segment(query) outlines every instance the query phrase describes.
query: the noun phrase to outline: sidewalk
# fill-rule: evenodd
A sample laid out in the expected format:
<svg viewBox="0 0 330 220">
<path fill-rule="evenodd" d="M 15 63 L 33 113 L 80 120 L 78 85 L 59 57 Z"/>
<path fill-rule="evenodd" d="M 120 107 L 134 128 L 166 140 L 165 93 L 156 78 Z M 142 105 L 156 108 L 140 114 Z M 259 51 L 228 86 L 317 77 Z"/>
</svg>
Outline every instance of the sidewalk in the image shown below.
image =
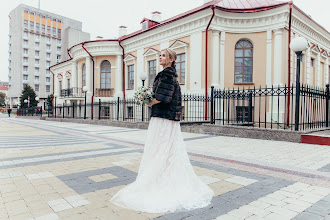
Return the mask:
<svg viewBox="0 0 330 220">
<path fill-rule="evenodd" d="M 330 147 L 325 146 L 273 141 L 184 133 L 185 142 L 192 164 L 197 175 L 214 190 L 215 195 L 210 206 L 202 209 L 181 212 L 152 214 L 123 209 L 112 204 L 108 201 L 117 191 L 135 180 L 143 151 L 143 146 L 146 130 L 104 126 L 9 118 L 0 118 L 0 219 L 132 219 L 251 219 L 329 219 L 330 205 Z"/>
</svg>

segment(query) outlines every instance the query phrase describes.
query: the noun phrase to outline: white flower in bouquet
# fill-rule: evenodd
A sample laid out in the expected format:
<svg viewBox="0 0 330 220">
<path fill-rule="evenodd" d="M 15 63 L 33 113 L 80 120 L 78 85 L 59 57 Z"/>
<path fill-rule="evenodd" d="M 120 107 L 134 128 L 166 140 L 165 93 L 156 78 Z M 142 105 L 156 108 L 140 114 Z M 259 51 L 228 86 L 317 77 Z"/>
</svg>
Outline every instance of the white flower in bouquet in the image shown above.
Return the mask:
<svg viewBox="0 0 330 220">
<path fill-rule="evenodd" d="M 134 96 L 135 102 L 139 105 L 143 105 L 148 103 L 152 101 L 155 98 L 153 97 L 154 93 L 152 91 L 152 87 L 150 86 L 142 86 L 135 92 Z"/>
</svg>

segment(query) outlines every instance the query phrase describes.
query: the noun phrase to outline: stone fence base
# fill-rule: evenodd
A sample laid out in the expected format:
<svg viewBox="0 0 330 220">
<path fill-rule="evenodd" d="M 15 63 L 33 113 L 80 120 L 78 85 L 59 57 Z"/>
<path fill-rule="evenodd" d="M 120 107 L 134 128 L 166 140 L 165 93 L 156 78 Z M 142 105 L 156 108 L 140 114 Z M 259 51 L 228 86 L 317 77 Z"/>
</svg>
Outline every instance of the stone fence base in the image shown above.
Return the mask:
<svg viewBox="0 0 330 220">
<path fill-rule="evenodd" d="M 181 122 L 181 128 L 182 132 L 189 132 L 194 133 L 215 135 L 224 136 L 259 139 L 270 140 L 293 142 L 301 143 L 301 135 L 304 134 L 312 132 L 310 131 L 301 131 L 281 130 L 258 128 L 248 127 L 232 126 L 228 126 L 216 125 L 201 123 L 191 123 Z M 52 118 L 31 116 L 29 117 L 16 117 L 18 118 L 41 119 L 50 121 L 67 122 L 87 124 L 94 124 L 110 126 L 132 128 L 144 129 L 148 129 L 148 122 L 134 122 L 118 121 L 100 120 L 80 119 Z"/>
</svg>

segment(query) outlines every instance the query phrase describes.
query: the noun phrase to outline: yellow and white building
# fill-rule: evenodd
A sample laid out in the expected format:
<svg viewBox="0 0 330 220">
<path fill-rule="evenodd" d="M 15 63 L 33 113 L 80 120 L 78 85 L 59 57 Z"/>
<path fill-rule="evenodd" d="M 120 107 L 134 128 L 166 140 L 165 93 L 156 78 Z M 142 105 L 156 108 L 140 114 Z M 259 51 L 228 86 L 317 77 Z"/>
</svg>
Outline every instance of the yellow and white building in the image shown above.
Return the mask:
<svg viewBox="0 0 330 220">
<path fill-rule="evenodd" d="M 204 4 L 197 8 L 162 21 L 160 12 L 153 12 L 151 19 L 144 18 L 141 23 L 141 30 L 127 35 L 126 27 L 120 26 L 120 37 L 116 39 L 88 41 L 77 44 L 69 49 L 70 59 L 50 67 L 54 77 L 54 93 L 58 94 L 58 103 L 74 104 L 78 105 L 84 101 L 83 87 L 88 86 L 87 103 L 117 99 L 117 97 L 132 97 L 136 89 L 143 84 L 138 75 L 143 72 L 147 73 L 146 85 L 151 85 L 155 76 L 162 68 L 159 64 L 158 57 L 162 49 L 169 47 L 175 50 L 178 54 L 177 67 L 182 93 L 209 93 L 212 85 L 216 88 L 234 88 L 282 86 L 295 83 L 295 54 L 289 50 L 289 43 L 294 37 L 301 36 L 306 37 L 310 47 L 303 53 L 301 83 L 321 87 L 325 87 L 329 80 L 330 33 L 312 19 L 291 2 L 281 2 L 273 0 L 221 0 L 209 1 L 205 0 Z"/>
</svg>

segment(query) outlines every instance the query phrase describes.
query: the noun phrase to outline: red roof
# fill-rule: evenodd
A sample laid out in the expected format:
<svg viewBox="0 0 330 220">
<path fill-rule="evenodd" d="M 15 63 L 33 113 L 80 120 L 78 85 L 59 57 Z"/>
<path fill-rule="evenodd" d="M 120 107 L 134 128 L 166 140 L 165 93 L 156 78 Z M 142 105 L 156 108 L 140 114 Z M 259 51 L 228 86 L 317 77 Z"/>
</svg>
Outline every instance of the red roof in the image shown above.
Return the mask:
<svg viewBox="0 0 330 220">
<path fill-rule="evenodd" d="M 8 88 L 9 87 L 4 86 L 0 86 L 0 90 L 6 90 L 7 92 Z"/>
<path fill-rule="evenodd" d="M 216 3 L 216 6 L 229 9 L 253 9 L 267 7 L 273 6 L 285 3 L 287 3 L 287 2 L 272 0 L 222 0 L 218 3 Z"/>
</svg>

